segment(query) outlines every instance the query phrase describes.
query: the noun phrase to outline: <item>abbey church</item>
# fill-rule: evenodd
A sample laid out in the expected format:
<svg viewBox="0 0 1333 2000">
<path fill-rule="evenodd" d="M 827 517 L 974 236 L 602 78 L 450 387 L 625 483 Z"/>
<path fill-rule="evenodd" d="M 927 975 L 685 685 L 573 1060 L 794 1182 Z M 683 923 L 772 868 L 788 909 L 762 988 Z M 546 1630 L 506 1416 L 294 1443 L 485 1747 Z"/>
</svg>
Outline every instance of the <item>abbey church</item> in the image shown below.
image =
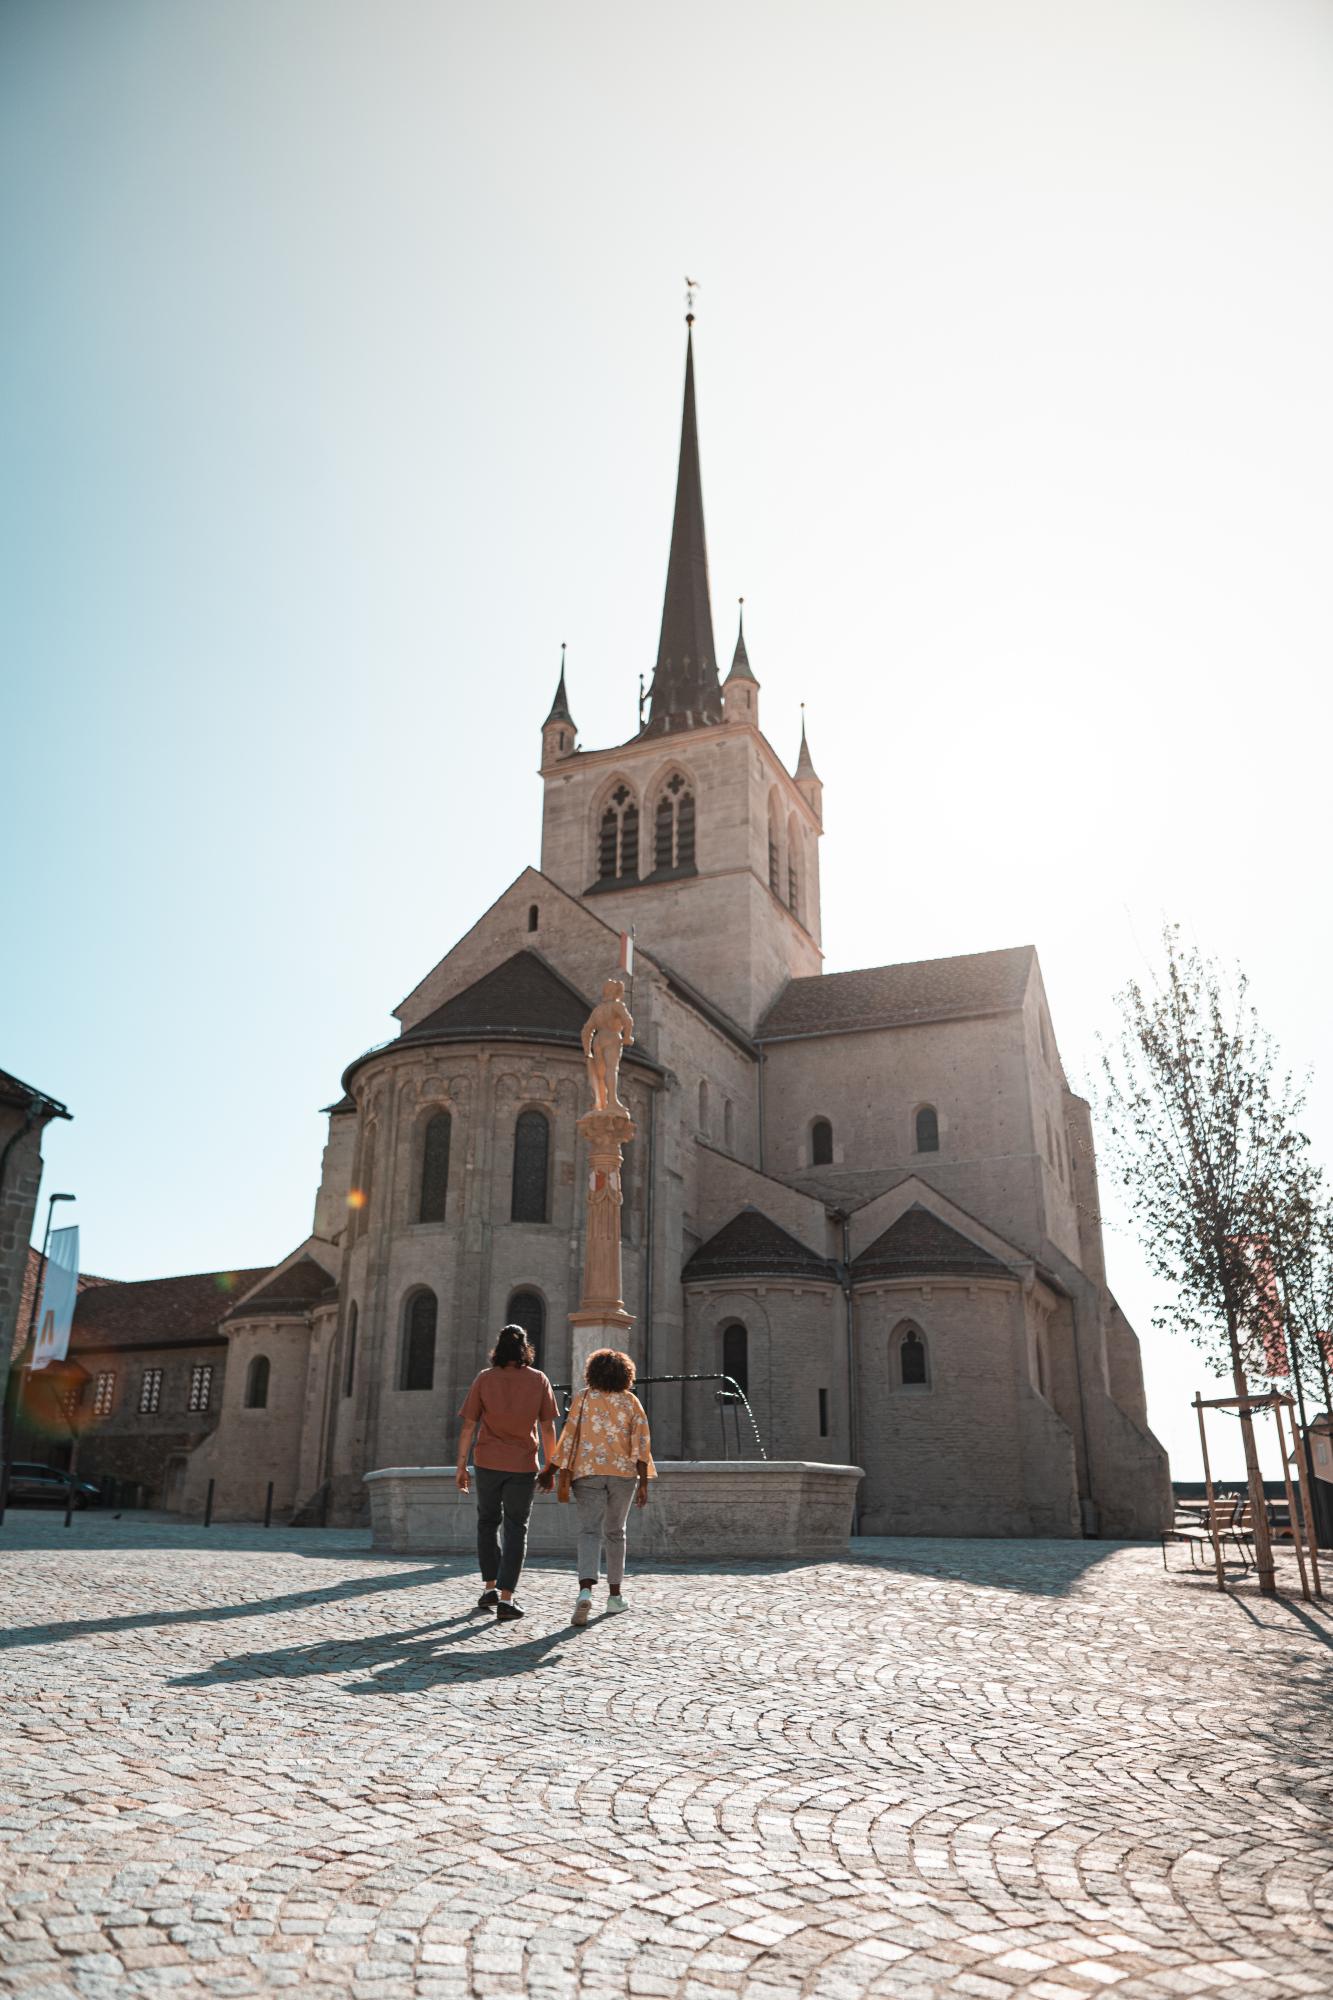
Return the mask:
<svg viewBox="0 0 1333 2000">
<path fill-rule="evenodd" d="M 641 1376 L 729 1373 L 743 1384 L 770 1457 L 860 1464 L 863 1533 L 1134 1536 L 1156 1532 L 1170 1505 L 1166 1458 L 1147 1425 L 1138 1342 L 1106 1284 L 1090 1109 L 1067 1085 L 1033 947 L 823 974 L 820 915 L 821 784 L 806 737 L 790 772 L 763 735 L 760 684 L 739 631 L 728 663 L 717 658 L 710 602 L 690 333 L 677 483 L 656 669 L 637 733 L 607 748 L 581 745 L 564 669 L 541 729 L 542 853 L 396 1006 L 397 1036 L 351 1061 L 332 1106 L 311 1235 L 272 1271 L 246 1276 L 220 1317 L 214 1427 L 176 1457 L 162 1497 L 193 1512 L 214 1479 L 221 1514 L 260 1513 L 271 1480 L 279 1511 L 338 1522 L 365 1518 L 363 1474 L 379 1466 L 449 1463 L 463 1394 L 503 1321 L 525 1323 L 553 1380 L 568 1383 L 587 1169 L 575 1123 L 588 1103 L 579 1029 L 632 931 L 634 1040 L 620 1078 L 638 1132 L 626 1155 L 622 1236 L 626 1299 Z M 715 1384 L 660 1382 L 647 1390 L 658 1457 L 716 1457 L 721 1449 Z"/>
</svg>

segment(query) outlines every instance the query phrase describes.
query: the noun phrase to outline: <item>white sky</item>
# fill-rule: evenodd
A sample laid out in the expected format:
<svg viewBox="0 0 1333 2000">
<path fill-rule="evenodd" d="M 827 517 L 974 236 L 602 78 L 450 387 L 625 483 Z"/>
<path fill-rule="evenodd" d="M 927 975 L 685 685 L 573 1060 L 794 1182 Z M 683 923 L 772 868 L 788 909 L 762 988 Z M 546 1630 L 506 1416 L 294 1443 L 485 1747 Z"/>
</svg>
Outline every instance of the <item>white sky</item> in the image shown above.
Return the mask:
<svg viewBox="0 0 1333 2000">
<path fill-rule="evenodd" d="M 1251 973 L 1257 1000 L 1296 1066 L 1316 1065 L 1309 1129 L 1329 1153 L 1327 827 L 1333 320 L 1333 9 L 1278 0 L 511 7 L 12 2 L 0 16 L 0 220 L 13 305 L 0 326 L 0 625 L 9 817 L 6 932 L 32 974 L 6 983 L 0 1063 L 68 1101 L 77 1118 L 50 1134 L 48 1186 L 75 1189 L 88 1267 L 127 1277 L 276 1259 L 307 1230 L 327 1104 L 346 1060 L 390 1031 L 389 1009 L 538 850 L 537 733 L 568 638 L 571 703 L 589 745 L 627 736 L 656 641 L 674 472 L 685 270 L 702 279 L 696 359 L 718 647 L 728 651 L 740 592 L 769 737 L 794 757 L 803 698 L 827 802 L 823 870 L 827 970 L 1030 941 L 1038 945 L 1066 1067 L 1083 1078 L 1118 984 L 1142 967 L 1164 915 Z M 1196 1469 L 1187 1400 L 1206 1372 L 1150 1329 L 1156 1292 L 1129 1237 L 1110 1236 L 1111 1278 L 1144 1338 L 1153 1419 L 1183 1477 Z"/>
</svg>

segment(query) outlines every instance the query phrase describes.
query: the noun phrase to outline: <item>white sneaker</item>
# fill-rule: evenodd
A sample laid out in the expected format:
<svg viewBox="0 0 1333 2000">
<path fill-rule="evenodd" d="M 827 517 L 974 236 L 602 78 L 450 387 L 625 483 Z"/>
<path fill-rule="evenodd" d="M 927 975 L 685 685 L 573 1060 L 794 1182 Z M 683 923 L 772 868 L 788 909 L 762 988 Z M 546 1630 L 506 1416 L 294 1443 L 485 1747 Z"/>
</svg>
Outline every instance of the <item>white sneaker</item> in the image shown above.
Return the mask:
<svg viewBox="0 0 1333 2000">
<path fill-rule="evenodd" d="M 607 1609 L 609 1613 L 617 1613 L 626 1611 L 628 1607 L 624 1597 L 619 1593 L 613 1593 L 608 1598 Z"/>
<path fill-rule="evenodd" d="M 587 1625 L 590 1615 L 592 1603 L 591 1591 L 581 1590 L 576 1600 L 571 1622 L 576 1627 L 583 1627 Z"/>
</svg>

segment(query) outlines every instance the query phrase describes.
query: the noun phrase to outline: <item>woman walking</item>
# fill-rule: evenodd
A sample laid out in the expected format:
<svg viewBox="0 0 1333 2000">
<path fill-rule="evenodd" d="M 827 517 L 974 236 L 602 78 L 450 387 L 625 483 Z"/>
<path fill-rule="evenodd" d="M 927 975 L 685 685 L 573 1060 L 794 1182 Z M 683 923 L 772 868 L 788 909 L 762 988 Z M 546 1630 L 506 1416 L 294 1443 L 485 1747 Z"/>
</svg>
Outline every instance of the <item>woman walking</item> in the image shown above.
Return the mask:
<svg viewBox="0 0 1333 2000">
<path fill-rule="evenodd" d="M 524 1615 L 514 1598 L 526 1550 L 528 1524 L 537 1481 L 539 1437 L 549 1467 L 556 1441 L 557 1406 L 549 1379 L 532 1365 L 536 1357 L 523 1328 L 511 1323 L 502 1329 L 490 1358 L 491 1365 L 475 1378 L 460 1412 L 461 1426 L 455 1482 L 462 1493 L 469 1492 L 468 1455 L 475 1436 L 473 1455 L 477 1488 L 477 1546 L 483 1587 L 478 1608 L 495 1609 L 497 1622 L 513 1621 Z"/>
<path fill-rule="evenodd" d="M 633 1392 L 636 1368 L 628 1355 L 609 1348 L 593 1351 L 585 1366 L 585 1387 L 572 1404 L 552 1460 L 539 1479 L 547 1491 L 558 1470 L 576 1505 L 578 1518 L 578 1594 L 571 1621 L 576 1627 L 587 1625 L 600 1566 L 600 1549 L 605 1545 L 609 1612 L 626 1610 L 623 1592 L 627 1518 L 631 1504 L 646 1505 L 649 1480 L 655 1477 L 647 1415 Z"/>
</svg>

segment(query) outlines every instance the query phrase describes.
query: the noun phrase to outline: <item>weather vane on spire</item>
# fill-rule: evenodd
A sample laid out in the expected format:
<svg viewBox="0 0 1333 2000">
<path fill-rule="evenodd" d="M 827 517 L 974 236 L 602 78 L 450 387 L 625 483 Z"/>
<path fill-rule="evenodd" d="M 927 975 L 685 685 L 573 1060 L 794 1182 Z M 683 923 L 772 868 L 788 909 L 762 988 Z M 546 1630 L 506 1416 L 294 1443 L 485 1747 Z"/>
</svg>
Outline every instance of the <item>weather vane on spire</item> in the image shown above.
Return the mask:
<svg viewBox="0 0 1333 2000">
<path fill-rule="evenodd" d="M 687 275 L 685 280 L 687 287 L 687 324 L 693 324 L 694 310 L 695 293 L 699 288 L 699 281 Z"/>
</svg>

